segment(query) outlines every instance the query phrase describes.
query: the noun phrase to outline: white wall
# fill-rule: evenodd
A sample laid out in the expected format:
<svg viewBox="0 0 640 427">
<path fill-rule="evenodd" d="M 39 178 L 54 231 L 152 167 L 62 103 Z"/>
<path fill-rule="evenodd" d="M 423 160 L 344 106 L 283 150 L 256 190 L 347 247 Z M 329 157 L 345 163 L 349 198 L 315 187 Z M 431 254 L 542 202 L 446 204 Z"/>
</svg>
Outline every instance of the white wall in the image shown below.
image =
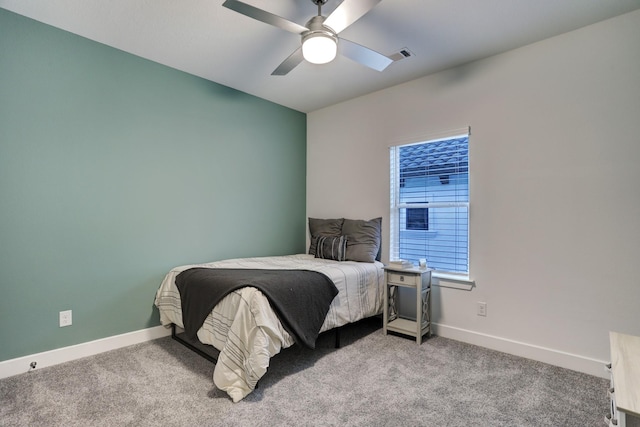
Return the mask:
<svg viewBox="0 0 640 427">
<path fill-rule="evenodd" d="M 608 360 L 608 332 L 612 330 L 640 336 L 640 98 L 640 10 L 490 58 L 433 75 L 308 114 L 307 216 L 316 217 L 384 218 L 384 239 L 388 244 L 389 188 L 388 146 L 396 142 L 471 125 L 470 154 L 471 205 L 470 244 L 470 272 L 477 285 L 472 291 L 435 288 L 433 310 L 438 334 L 599 375 L 603 372 L 598 362 Z M 487 301 L 487 317 L 476 316 L 477 301 Z M 388 247 L 384 247 L 383 258 L 388 257 Z"/>
</svg>

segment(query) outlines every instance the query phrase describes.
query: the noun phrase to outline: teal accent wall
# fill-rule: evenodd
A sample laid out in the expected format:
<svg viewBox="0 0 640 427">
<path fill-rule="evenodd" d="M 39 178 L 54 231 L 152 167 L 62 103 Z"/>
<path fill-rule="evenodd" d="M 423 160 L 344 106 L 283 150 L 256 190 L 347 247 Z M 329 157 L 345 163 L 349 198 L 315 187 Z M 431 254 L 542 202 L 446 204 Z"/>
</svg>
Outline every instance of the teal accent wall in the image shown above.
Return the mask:
<svg viewBox="0 0 640 427">
<path fill-rule="evenodd" d="M 0 9 L 0 361 L 159 325 L 158 314 L 153 304 L 155 292 L 166 273 L 174 266 L 236 257 L 277 255 L 303 252 L 305 244 L 306 115 L 215 83 L 140 58 Z M 58 312 L 73 309 L 73 326 L 58 328 Z"/>
</svg>

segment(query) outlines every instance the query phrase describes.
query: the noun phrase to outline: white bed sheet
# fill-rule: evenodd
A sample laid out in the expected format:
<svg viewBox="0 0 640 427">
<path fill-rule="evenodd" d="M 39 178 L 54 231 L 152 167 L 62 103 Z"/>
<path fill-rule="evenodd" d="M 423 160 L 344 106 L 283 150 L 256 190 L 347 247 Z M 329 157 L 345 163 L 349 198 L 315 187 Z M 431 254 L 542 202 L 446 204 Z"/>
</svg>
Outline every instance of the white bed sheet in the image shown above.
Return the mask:
<svg viewBox="0 0 640 427">
<path fill-rule="evenodd" d="M 213 372 L 213 381 L 218 388 L 227 392 L 234 402 L 238 402 L 252 392 L 258 381 L 266 372 L 271 357 L 295 343 L 292 337 L 285 331 L 265 296 L 257 288 L 245 287 L 231 293 L 221 300 L 207 318 L 197 334 L 200 341 L 213 346 L 221 352 Z M 311 255 L 299 254 L 286 256 L 233 259 L 202 264 L 187 265 L 174 268 L 165 277 L 156 295 L 155 304 L 159 308 L 161 324 L 168 326 L 172 323 L 183 328 L 180 295 L 175 283 L 175 278 L 180 272 L 195 267 L 218 268 L 273 269 L 298 269 L 315 271 L 325 274 L 333 281 L 339 292 L 330 307 L 320 332 L 322 332 L 381 313 L 383 301 L 384 284 L 382 263 L 340 262 L 315 258 Z"/>
</svg>

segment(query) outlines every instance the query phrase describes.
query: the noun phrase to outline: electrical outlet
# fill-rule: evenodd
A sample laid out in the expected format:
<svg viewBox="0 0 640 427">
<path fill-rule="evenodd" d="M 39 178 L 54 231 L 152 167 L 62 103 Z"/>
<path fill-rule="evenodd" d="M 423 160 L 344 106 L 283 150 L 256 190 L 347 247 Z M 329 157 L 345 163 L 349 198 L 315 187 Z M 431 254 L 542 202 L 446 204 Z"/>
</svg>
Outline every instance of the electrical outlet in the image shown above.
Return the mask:
<svg viewBox="0 0 640 427">
<path fill-rule="evenodd" d="M 486 317 L 487 315 L 487 306 L 486 302 L 478 302 L 477 305 L 477 315 L 480 316 Z"/>
<path fill-rule="evenodd" d="M 59 327 L 63 327 L 72 325 L 72 310 L 68 310 L 66 311 L 61 311 L 59 314 Z"/>
</svg>

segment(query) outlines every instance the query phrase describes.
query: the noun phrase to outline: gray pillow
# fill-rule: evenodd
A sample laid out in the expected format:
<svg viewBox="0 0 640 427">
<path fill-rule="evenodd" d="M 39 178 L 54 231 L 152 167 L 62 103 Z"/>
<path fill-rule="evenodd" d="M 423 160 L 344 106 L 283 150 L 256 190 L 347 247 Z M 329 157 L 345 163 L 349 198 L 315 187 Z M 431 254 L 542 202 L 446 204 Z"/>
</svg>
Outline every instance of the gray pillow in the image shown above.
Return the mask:
<svg viewBox="0 0 640 427">
<path fill-rule="evenodd" d="M 320 236 L 316 238 L 317 240 L 315 258 L 319 258 L 338 261 L 345 261 L 347 238 L 346 236 Z"/>
<path fill-rule="evenodd" d="M 338 237 L 342 235 L 342 229 L 344 218 L 332 219 L 325 219 L 309 218 L 310 245 L 308 253 L 315 256 L 316 252 L 317 238 L 320 236 L 334 236 Z"/>
<path fill-rule="evenodd" d="M 347 236 L 346 260 L 364 262 L 374 262 L 378 255 L 381 243 L 381 230 L 382 218 L 380 217 L 368 221 L 362 220 L 355 220 L 345 219 L 342 228 L 342 234 Z"/>
</svg>

